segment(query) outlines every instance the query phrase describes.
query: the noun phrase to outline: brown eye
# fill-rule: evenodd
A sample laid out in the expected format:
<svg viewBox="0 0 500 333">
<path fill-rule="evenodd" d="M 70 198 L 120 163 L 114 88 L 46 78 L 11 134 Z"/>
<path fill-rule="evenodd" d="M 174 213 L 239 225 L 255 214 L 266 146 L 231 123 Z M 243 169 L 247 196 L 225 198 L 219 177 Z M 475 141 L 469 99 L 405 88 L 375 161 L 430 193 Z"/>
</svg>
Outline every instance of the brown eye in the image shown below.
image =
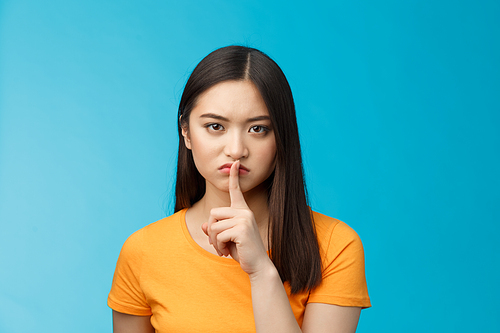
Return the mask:
<svg viewBox="0 0 500 333">
<path fill-rule="evenodd" d="M 259 125 L 257 125 L 250 128 L 250 132 L 255 133 L 262 133 L 267 132 L 270 130 L 267 127 Z"/>
<path fill-rule="evenodd" d="M 211 124 L 210 123 L 207 127 L 212 130 L 215 131 L 219 131 L 223 130 L 223 126 L 219 124 L 215 123 Z"/>
</svg>

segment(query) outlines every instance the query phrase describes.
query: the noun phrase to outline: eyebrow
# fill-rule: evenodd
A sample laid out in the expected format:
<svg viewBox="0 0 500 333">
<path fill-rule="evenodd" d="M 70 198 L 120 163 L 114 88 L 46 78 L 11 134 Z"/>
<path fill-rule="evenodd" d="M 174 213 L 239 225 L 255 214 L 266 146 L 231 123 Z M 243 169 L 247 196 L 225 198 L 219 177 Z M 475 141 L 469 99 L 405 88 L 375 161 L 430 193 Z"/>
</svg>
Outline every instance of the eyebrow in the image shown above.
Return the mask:
<svg viewBox="0 0 500 333">
<path fill-rule="evenodd" d="M 220 120 L 229 122 L 229 119 L 220 115 L 219 115 L 212 113 L 205 113 L 200 116 L 200 118 L 211 118 Z M 270 120 L 270 117 L 266 115 L 261 115 L 263 116 L 259 116 L 247 119 L 247 122 L 251 122 L 263 120 Z"/>
</svg>

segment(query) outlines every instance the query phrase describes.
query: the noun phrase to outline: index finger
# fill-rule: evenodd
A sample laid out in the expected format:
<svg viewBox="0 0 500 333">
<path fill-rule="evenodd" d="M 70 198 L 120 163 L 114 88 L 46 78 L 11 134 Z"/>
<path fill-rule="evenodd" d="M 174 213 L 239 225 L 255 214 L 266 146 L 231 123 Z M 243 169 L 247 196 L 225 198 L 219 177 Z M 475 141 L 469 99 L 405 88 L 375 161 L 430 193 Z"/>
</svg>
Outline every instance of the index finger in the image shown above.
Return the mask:
<svg viewBox="0 0 500 333">
<path fill-rule="evenodd" d="M 248 207 L 245 200 L 239 184 L 239 173 L 240 161 L 238 160 L 232 164 L 230 171 L 229 180 L 229 192 L 231 204 L 231 208 L 246 208 Z"/>
</svg>

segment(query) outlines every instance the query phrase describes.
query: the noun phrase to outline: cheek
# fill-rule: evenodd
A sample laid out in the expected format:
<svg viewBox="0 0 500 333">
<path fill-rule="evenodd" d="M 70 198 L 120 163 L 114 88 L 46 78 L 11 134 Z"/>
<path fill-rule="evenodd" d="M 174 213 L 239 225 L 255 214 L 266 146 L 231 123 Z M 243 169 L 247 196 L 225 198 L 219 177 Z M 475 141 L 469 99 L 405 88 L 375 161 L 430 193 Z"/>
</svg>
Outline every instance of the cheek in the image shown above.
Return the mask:
<svg viewBox="0 0 500 333">
<path fill-rule="evenodd" d="M 206 139 L 201 138 L 198 136 L 196 137 L 192 137 L 191 142 L 191 149 L 195 163 L 198 169 L 202 168 L 213 160 L 216 156 L 219 150 L 218 146 L 212 142 L 208 143 Z"/>
<path fill-rule="evenodd" d="M 207 145 L 205 144 L 206 140 L 203 140 L 203 133 L 199 133 L 198 129 L 192 129 L 190 133 L 190 138 L 191 148 L 193 155 L 199 155 L 200 152 L 203 152 Z"/>
<path fill-rule="evenodd" d="M 274 170 L 276 159 L 276 145 L 274 141 L 270 142 L 269 142 L 261 147 L 261 149 L 259 149 L 259 153 L 258 160 L 260 161 L 267 166 L 272 168 Z"/>
<path fill-rule="evenodd" d="M 274 138 L 271 140 L 269 140 L 265 146 L 264 151 L 265 149 L 265 154 L 271 158 L 274 159 L 276 155 L 276 151 L 277 151 L 275 139 Z"/>
</svg>

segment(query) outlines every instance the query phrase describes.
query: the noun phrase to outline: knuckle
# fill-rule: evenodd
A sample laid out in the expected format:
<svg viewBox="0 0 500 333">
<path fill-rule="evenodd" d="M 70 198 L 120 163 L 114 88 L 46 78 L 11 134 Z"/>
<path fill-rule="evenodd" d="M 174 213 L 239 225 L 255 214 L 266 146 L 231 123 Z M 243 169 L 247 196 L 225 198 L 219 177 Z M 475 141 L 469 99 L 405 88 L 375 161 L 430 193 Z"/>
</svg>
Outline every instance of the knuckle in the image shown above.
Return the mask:
<svg viewBox="0 0 500 333">
<path fill-rule="evenodd" d="M 249 233 L 250 229 L 251 231 L 251 226 L 246 223 L 244 223 L 240 225 L 239 230 L 240 228 L 240 233 L 245 234 Z"/>
<path fill-rule="evenodd" d="M 244 213 L 243 213 L 245 216 L 247 220 L 252 220 L 253 216 L 253 214 L 250 210 L 246 209 L 244 209 Z"/>
</svg>

